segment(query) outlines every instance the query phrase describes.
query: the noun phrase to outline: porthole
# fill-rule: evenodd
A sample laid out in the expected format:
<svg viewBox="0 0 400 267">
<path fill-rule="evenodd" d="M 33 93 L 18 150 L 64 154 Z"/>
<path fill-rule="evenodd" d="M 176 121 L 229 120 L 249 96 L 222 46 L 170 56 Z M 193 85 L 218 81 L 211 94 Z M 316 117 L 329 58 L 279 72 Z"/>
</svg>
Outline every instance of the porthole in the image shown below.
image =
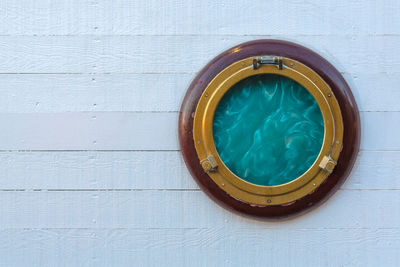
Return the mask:
<svg viewBox="0 0 400 267">
<path fill-rule="evenodd" d="M 186 163 L 193 176 L 203 190 L 215 200 L 223 206 L 248 215 L 270 219 L 285 218 L 299 214 L 320 204 L 343 183 L 352 168 L 359 148 L 360 130 L 358 110 L 350 89 L 340 73 L 324 59 L 307 48 L 289 42 L 274 40 L 258 40 L 236 46 L 216 57 L 196 76 L 188 89 L 181 108 L 179 122 L 179 135 L 182 153 Z"/>
</svg>

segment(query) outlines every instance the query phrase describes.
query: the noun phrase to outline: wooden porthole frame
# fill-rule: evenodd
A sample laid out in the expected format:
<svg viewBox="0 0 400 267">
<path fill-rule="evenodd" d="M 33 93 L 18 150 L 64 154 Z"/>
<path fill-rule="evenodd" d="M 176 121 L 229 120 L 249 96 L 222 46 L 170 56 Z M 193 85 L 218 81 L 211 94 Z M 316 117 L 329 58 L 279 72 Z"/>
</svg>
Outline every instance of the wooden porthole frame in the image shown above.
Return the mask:
<svg viewBox="0 0 400 267">
<path fill-rule="evenodd" d="M 248 215 L 268 219 L 286 218 L 301 214 L 319 205 L 338 189 L 345 180 L 353 167 L 359 149 L 360 139 L 360 121 L 356 103 L 349 87 L 341 75 L 330 63 L 314 52 L 297 44 L 279 40 L 257 40 L 238 45 L 224 52 L 215 58 L 197 74 L 187 91 L 180 111 L 179 122 L 179 138 L 183 158 L 192 175 L 203 190 L 218 203 L 227 208 Z M 245 78 L 257 74 L 277 74 L 291 78 L 305 87 L 315 98 L 322 112 L 325 127 L 323 146 L 317 159 L 309 170 L 300 177 L 289 183 L 277 186 L 257 186 L 240 179 L 227 169 L 216 152 L 210 129 L 214 113 L 219 101 L 232 85 Z"/>
</svg>

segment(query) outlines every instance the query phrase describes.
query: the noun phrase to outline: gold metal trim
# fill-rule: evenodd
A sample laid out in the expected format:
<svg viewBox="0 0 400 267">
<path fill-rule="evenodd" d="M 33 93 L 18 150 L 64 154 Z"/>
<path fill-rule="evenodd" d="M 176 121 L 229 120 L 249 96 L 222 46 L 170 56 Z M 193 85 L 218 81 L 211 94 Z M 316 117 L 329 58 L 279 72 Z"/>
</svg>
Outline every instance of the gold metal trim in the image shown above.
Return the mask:
<svg viewBox="0 0 400 267">
<path fill-rule="evenodd" d="M 226 192 L 232 196 L 245 202 L 258 205 L 277 205 L 292 202 L 313 192 L 331 173 L 339 157 L 342 145 L 343 135 L 343 121 L 338 102 L 329 86 L 319 75 L 302 63 L 289 58 L 279 57 L 279 67 L 273 64 L 258 64 L 256 69 L 253 62 L 262 62 L 259 57 L 250 57 L 234 63 L 223 70 L 208 84 L 201 97 L 196 108 L 193 126 L 193 136 L 196 144 L 195 149 L 204 169 L 215 183 Z M 230 88 L 241 80 L 257 74 L 276 74 L 285 76 L 298 82 L 311 93 L 319 105 L 324 120 L 324 138 L 321 150 L 316 160 L 310 168 L 302 175 L 289 183 L 275 186 L 262 186 L 250 183 L 237 176 L 228 169 L 219 156 L 213 140 L 213 125 L 214 114 L 220 100 Z"/>
</svg>

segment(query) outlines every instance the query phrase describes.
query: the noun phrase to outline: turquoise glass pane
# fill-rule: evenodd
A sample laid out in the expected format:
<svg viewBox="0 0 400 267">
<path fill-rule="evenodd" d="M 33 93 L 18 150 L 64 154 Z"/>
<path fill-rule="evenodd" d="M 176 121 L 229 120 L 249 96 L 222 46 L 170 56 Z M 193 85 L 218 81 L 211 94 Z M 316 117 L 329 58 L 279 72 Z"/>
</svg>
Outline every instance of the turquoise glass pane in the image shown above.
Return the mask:
<svg viewBox="0 0 400 267">
<path fill-rule="evenodd" d="M 234 85 L 222 98 L 214 114 L 213 129 L 214 142 L 220 157 L 227 167 L 240 178 L 254 184 L 266 186 L 280 185 L 294 180 L 308 170 L 316 159 L 322 146 L 324 131 L 324 127 L 322 115 L 316 100 L 303 86 L 291 79 L 283 76 L 270 74 L 263 74 L 249 77 Z"/>
</svg>

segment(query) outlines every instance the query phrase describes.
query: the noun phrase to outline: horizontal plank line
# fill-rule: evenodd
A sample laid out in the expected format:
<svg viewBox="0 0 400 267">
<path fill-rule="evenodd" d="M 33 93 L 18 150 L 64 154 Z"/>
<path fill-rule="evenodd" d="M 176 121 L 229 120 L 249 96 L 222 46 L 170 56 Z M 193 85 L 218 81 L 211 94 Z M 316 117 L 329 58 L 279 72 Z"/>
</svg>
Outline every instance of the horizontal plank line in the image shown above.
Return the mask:
<svg viewBox="0 0 400 267">
<path fill-rule="evenodd" d="M 395 110 L 391 111 L 381 110 L 374 111 L 370 110 L 363 110 L 358 112 L 373 113 L 371 112 L 376 113 L 380 113 L 384 112 L 382 113 L 389 112 L 395 112 L 393 113 L 398 112 L 400 112 L 400 111 Z"/>
<path fill-rule="evenodd" d="M 103 114 L 178 114 L 181 112 L 178 110 L 148 110 L 144 111 L 136 110 L 126 110 L 122 111 L 114 110 L 116 111 L 102 110 L 82 110 L 78 111 L 65 111 L 59 112 L 61 111 L 53 112 L 44 111 L 42 112 L 1 112 L 1 114 L 18 114 L 22 115 L 27 114 L 74 114 L 78 113 L 85 114 L 91 114 L 95 115 L 96 113 Z M 400 111 L 400 110 L 359 110 L 360 113 L 399 113 Z"/>
<path fill-rule="evenodd" d="M 386 150 L 378 149 L 379 150 L 373 149 L 361 149 L 358 151 L 363 152 L 363 151 L 368 152 L 400 152 L 400 150 L 388 150 L 390 149 Z"/>
<path fill-rule="evenodd" d="M 168 150 L 130 150 L 126 149 L 128 150 L 0 150 L 0 154 L 2 152 L 14 152 L 18 153 L 35 152 L 35 153 L 40 152 L 38 153 L 45 152 L 63 152 L 61 153 L 68 152 L 177 152 L 181 151 L 177 149 L 175 151 L 174 149 Z"/>
<path fill-rule="evenodd" d="M 1 189 L 0 187 L 0 193 L 3 192 L 166 192 L 164 191 L 173 192 L 198 192 L 202 190 L 200 189 L 177 189 L 173 188 L 167 189 Z"/>
<path fill-rule="evenodd" d="M 3 192 L 199 192 L 203 189 L 197 188 L 179 189 L 175 188 L 163 189 L 152 189 L 148 188 L 138 189 L 0 189 L 0 193 Z M 365 188 L 340 188 L 337 190 L 344 191 L 400 191 L 400 188 L 393 189 L 389 188 L 384 189 L 380 188 L 376 189 L 372 188 L 371 189 Z"/>
<path fill-rule="evenodd" d="M 77 111 L 47 112 L 1 112 L 1 114 L 22 114 L 20 115 L 29 114 L 72 114 L 76 113 L 87 114 L 94 114 L 98 113 L 105 114 L 105 113 L 112 114 L 144 114 L 155 114 L 153 113 L 160 114 L 167 114 L 172 113 L 177 114 L 181 111 L 173 110 L 148 110 L 144 111 L 138 110 L 131 110 L 117 111 L 119 110 L 114 111 L 90 110 L 79 110 L 81 111 Z M 376 111 L 377 112 L 398 112 L 396 111 Z M 371 111 L 371 112 L 375 112 L 375 111 Z"/>
<path fill-rule="evenodd" d="M 143 111 L 139 110 L 122 110 L 124 111 L 116 110 L 100 110 L 102 109 L 91 110 L 87 109 L 89 110 L 69 111 L 59 111 L 51 112 L 47 111 L 31 112 L 1 112 L 1 114 L 22 114 L 20 115 L 27 114 L 57 114 L 61 113 L 64 114 L 77 113 L 88 114 L 86 113 L 94 114 L 98 113 L 119 114 L 123 113 L 126 114 L 164 114 L 173 113 L 177 114 L 181 111 L 172 109 L 168 110 L 147 110 Z M 360 113 L 399 113 L 400 111 L 400 110 L 359 110 Z"/>
<path fill-rule="evenodd" d="M 8 227 L 6 228 L 0 228 L 0 231 L 15 230 L 31 231 L 42 230 L 86 230 L 84 231 L 91 230 L 213 230 L 218 229 L 223 227 L 218 227 L 213 228 L 209 227 L 180 227 L 182 228 L 176 227 L 105 227 L 94 228 L 90 227 L 84 227 L 80 228 L 80 227 L 75 228 L 61 227 L 60 228 L 54 227 L 32 228 L 18 228 L 20 227 L 12 228 Z M 303 227 L 299 228 L 290 228 L 291 231 L 302 230 L 306 230 L 304 231 L 311 230 L 395 230 L 400 229 L 400 227 Z M 242 230 L 254 230 L 250 227 L 242 227 L 238 229 L 235 229 L 239 231 Z"/>
<path fill-rule="evenodd" d="M 102 227 L 96 228 L 87 228 L 89 227 L 75 228 L 71 227 L 71 228 L 66 227 L 54 228 L 53 227 L 49 228 L 43 227 L 45 228 L 0 228 L 0 231 L 7 230 L 28 230 L 26 231 L 33 230 L 207 230 L 214 229 L 216 228 L 202 227 L 181 227 L 183 228 L 175 227 L 164 227 L 166 228 L 160 227 L 119 227 L 111 228 L 113 227 L 107 228 Z M 379 228 L 382 229 L 392 229 L 390 228 Z M 357 229 L 365 229 L 363 228 L 354 228 Z M 310 229 L 314 229 L 314 228 L 308 228 Z M 320 228 L 316 228 L 315 229 L 319 229 Z M 364 228 L 367 229 L 369 228 Z M 372 228 L 375 229 L 377 228 Z M 396 229 L 398 228 L 393 228 Z"/>
<path fill-rule="evenodd" d="M 128 149 L 126 150 L 0 150 L 0 153 L 6 152 L 19 153 L 33 153 L 50 152 L 55 153 L 59 152 L 62 153 L 66 153 L 83 152 L 81 153 L 90 152 L 103 152 L 101 153 L 108 152 L 110 153 L 115 152 L 161 152 L 159 153 L 166 152 L 178 152 L 182 151 L 178 149 L 164 150 L 166 149 L 154 150 L 136 150 Z M 360 149 L 359 152 L 364 152 L 362 151 L 369 152 L 400 152 L 400 150 L 382 150 L 364 149 Z"/>
<path fill-rule="evenodd" d="M 198 72 L 77 72 L 79 73 L 71 72 L 1 72 L 0 75 L 110 75 L 117 74 L 115 75 L 123 74 L 127 74 L 127 75 L 131 74 L 135 75 L 139 74 L 148 75 L 152 75 L 157 74 L 155 75 L 169 74 L 167 75 L 176 74 L 195 74 Z"/>
<path fill-rule="evenodd" d="M 3 112 L 0 114 L 75 114 L 79 113 L 84 114 L 94 114 L 98 113 L 105 114 L 151 114 L 155 113 L 160 114 L 168 114 L 173 113 L 177 114 L 181 112 L 180 111 L 174 110 L 147 110 L 145 111 L 137 110 L 117 111 L 119 110 L 114 111 L 110 111 L 90 110 L 83 110 L 81 111 L 74 111 L 52 112 L 25 112 L 21 113 L 17 112 Z M 370 110 L 361 110 L 360 113 L 396 113 L 400 112 L 400 109 L 399 111 L 393 110 L 395 111 L 377 110 L 376 111 Z"/>
<path fill-rule="evenodd" d="M 117 71 L 115 72 L 0 72 L 0 75 L 122 75 L 120 74 L 127 75 L 170 75 L 178 74 L 187 75 L 195 75 L 199 72 L 183 72 L 179 71 L 163 72 L 121 72 Z M 350 75 L 367 74 L 376 75 L 380 74 L 385 75 L 399 75 L 400 73 L 399 71 L 387 72 L 389 71 L 375 72 L 370 72 L 366 73 L 362 72 L 355 72 L 339 71 L 343 75 Z M 210 61 L 211 59 L 214 57 L 210 57 Z"/>
<path fill-rule="evenodd" d="M 355 32 L 350 34 L 286 34 L 284 35 L 274 34 L 212 34 L 152 34 L 96 34 L 92 33 L 88 34 L 0 34 L 0 37 L 65 37 L 267 37 L 271 39 L 280 39 L 285 40 L 289 37 L 290 38 L 303 37 L 355 37 L 399 37 L 400 34 L 386 33 L 382 33 L 374 34 L 368 33 L 364 34 L 359 32 Z"/>
<path fill-rule="evenodd" d="M 162 191 L 183 192 L 197 192 L 202 190 L 200 189 L 180 189 L 176 188 L 164 189 L 150 189 L 146 188 L 142 189 L 135 189 L 131 188 L 133 189 L 16 189 L 18 190 L 10 189 L 0 189 L 0 191 L 8 191 L 6 192 L 15 191 L 36 192 L 126 192 L 145 191 L 156 192 Z"/>
</svg>

